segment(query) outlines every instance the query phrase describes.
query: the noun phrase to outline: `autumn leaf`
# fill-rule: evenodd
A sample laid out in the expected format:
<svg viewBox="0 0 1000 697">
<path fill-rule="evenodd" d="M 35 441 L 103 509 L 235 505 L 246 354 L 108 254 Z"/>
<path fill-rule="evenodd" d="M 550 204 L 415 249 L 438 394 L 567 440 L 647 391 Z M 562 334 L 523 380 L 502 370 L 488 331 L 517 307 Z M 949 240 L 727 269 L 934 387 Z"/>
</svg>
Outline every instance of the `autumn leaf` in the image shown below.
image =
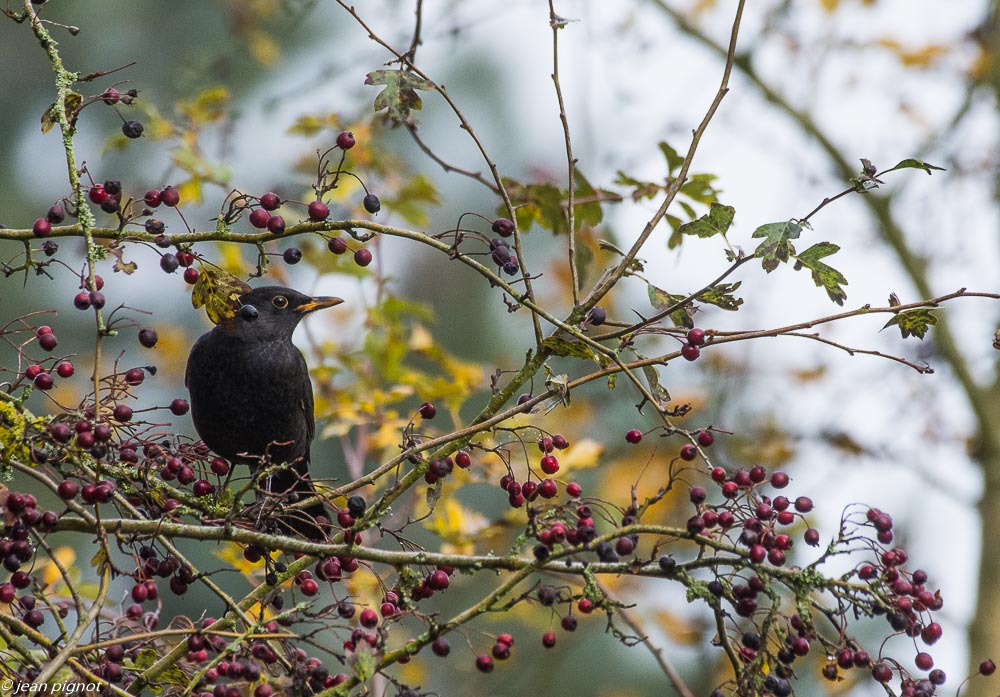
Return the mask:
<svg viewBox="0 0 1000 697">
<path fill-rule="evenodd" d="M 937 324 L 937 317 L 931 309 L 916 309 L 898 313 L 884 325 L 883 329 L 896 325 L 900 330 L 903 339 L 915 336 L 922 340 L 930 327 Z"/>
<path fill-rule="evenodd" d="M 375 111 L 386 110 L 389 118 L 394 124 L 411 123 L 410 111 L 422 109 L 422 100 L 416 90 L 434 90 L 434 84 L 407 71 L 401 70 L 378 70 L 367 74 L 365 84 L 370 85 L 382 85 L 386 87 L 375 97 L 374 106 Z"/>
<path fill-rule="evenodd" d="M 716 235 L 725 235 L 732 223 L 735 213 L 735 208 L 713 202 L 710 206 L 709 213 L 691 222 L 681 225 L 678 232 L 685 235 L 695 235 L 701 238 L 706 238 Z"/>
<path fill-rule="evenodd" d="M 251 290 L 250 286 L 238 278 L 220 269 L 202 266 L 198 279 L 194 285 L 192 291 L 191 302 L 196 309 L 204 306 L 211 321 L 215 324 L 234 317 L 239 308 L 238 298 Z"/>
<path fill-rule="evenodd" d="M 72 126 L 75 122 L 84 97 L 76 92 L 69 92 L 64 99 L 64 109 L 68 123 Z M 58 122 L 55 114 L 56 104 L 55 102 L 46 109 L 41 118 L 41 130 L 43 134 L 48 133 Z"/>
</svg>

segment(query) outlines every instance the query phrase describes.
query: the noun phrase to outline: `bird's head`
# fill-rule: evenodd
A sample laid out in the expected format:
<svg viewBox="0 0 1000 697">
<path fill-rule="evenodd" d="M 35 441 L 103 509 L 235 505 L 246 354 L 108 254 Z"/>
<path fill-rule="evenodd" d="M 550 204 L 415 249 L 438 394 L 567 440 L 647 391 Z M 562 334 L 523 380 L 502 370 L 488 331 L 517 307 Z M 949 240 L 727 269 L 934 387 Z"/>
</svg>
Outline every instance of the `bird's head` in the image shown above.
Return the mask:
<svg viewBox="0 0 1000 697">
<path fill-rule="evenodd" d="M 266 286 L 253 289 L 239 297 L 239 308 L 230 326 L 238 331 L 246 331 L 261 335 L 291 336 L 301 319 L 313 311 L 335 306 L 343 302 L 340 298 L 323 296 L 311 297 L 292 289 L 278 286 Z"/>
</svg>

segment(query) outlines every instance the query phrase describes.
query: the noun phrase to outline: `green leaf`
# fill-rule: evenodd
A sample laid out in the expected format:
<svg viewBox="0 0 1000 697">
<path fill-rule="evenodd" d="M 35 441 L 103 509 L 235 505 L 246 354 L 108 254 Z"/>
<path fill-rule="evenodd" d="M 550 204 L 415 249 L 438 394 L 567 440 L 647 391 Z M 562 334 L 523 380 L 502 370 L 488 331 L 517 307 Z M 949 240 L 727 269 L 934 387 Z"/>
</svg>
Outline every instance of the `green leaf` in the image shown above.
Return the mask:
<svg viewBox="0 0 1000 697">
<path fill-rule="evenodd" d="M 790 240 L 798 238 L 801 231 L 801 226 L 791 221 L 783 222 L 766 224 L 759 227 L 752 234 L 752 238 L 765 238 L 755 250 L 754 256 L 762 259 L 762 265 L 765 271 L 769 273 L 776 269 L 779 263 L 787 262 L 790 256 L 796 253 Z"/>
<path fill-rule="evenodd" d="M 654 308 L 660 311 L 664 311 L 682 301 L 686 296 L 673 295 L 650 284 L 648 286 L 648 293 L 650 301 Z M 694 324 L 691 315 L 691 305 L 689 303 L 672 311 L 668 316 L 675 325 L 689 328 L 693 328 Z"/>
<path fill-rule="evenodd" d="M 411 111 L 422 109 L 422 100 L 416 90 L 434 90 L 434 84 L 407 71 L 401 70 L 378 70 L 367 74 L 365 84 L 372 85 L 382 85 L 386 87 L 375 97 L 374 106 L 375 111 L 386 110 L 389 118 L 394 124 L 411 123 Z"/>
<path fill-rule="evenodd" d="M 575 189 L 574 194 L 576 200 L 586 200 L 586 203 L 578 203 L 574 205 L 575 226 L 578 231 L 584 225 L 595 227 L 603 221 L 603 211 L 599 199 L 599 193 L 586 179 L 577 168 L 574 172 Z"/>
<path fill-rule="evenodd" d="M 426 207 L 430 205 L 440 205 L 440 200 L 437 190 L 429 178 L 422 174 L 409 178 L 398 190 L 394 196 L 381 198 L 383 205 L 397 213 L 409 223 L 417 227 L 427 227 L 429 220 Z"/>
<path fill-rule="evenodd" d="M 631 188 L 630 198 L 634 201 L 653 198 L 664 188 L 654 182 L 642 181 L 630 176 L 618 169 L 617 175 L 613 183 L 620 186 Z"/>
<path fill-rule="evenodd" d="M 561 337 L 551 336 L 543 340 L 542 346 L 548 349 L 556 356 L 594 359 L 595 355 L 593 351 L 589 346 L 582 342 Z"/>
<path fill-rule="evenodd" d="M 666 160 L 669 172 L 672 173 L 676 170 L 679 170 L 683 163 L 684 159 L 674 148 L 664 141 L 661 141 L 658 145 Z"/>
<path fill-rule="evenodd" d="M 716 201 L 720 191 L 713 186 L 713 182 L 717 179 L 716 175 L 705 173 L 691 175 L 686 183 L 681 187 L 680 192 L 695 201 L 708 205 Z"/>
<path fill-rule="evenodd" d="M 930 326 L 937 325 L 937 318 L 932 309 L 916 309 L 898 313 L 884 325 L 883 329 L 896 325 L 900 330 L 903 339 L 913 336 L 923 340 Z"/>
<path fill-rule="evenodd" d="M 928 175 L 932 175 L 932 170 L 941 171 L 946 171 L 945 168 L 940 167 L 926 163 L 920 160 L 909 158 L 911 159 L 905 159 L 890 169 L 886 170 L 879 174 L 883 174 L 901 169 L 912 168 L 924 170 Z"/>
<path fill-rule="evenodd" d="M 731 225 L 735 214 L 735 208 L 713 202 L 708 213 L 694 221 L 680 226 L 679 233 L 683 235 L 695 235 L 701 238 L 706 238 L 716 235 L 724 235 Z"/>
<path fill-rule="evenodd" d="M 659 383 L 658 372 L 654 366 L 648 365 L 644 365 L 642 369 L 651 393 L 655 398 L 657 403 L 656 405 L 659 410 L 663 411 L 671 400 L 671 398 L 667 390 Z"/>
<path fill-rule="evenodd" d="M 736 282 L 731 284 L 721 283 L 710 288 L 697 295 L 696 299 L 702 302 L 716 306 L 723 310 L 732 311 L 737 311 L 739 307 L 743 304 L 743 299 L 734 296 L 735 291 L 740 287 L 742 282 Z"/>
<path fill-rule="evenodd" d="M 832 301 L 839 305 L 843 305 L 847 296 L 846 291 L 840 286 L 848 284 L 846 279 L 839 271 L 818 260 L 836 253 L 840 249 L 838 245 L 828 242 L 822 242 L 812 246 L 795 257 L 797 261 L 795 265 L 796 271 L 805 266 L 812 271 L 812 277 L 816 285 L 824 288 Z"/>
</svg>

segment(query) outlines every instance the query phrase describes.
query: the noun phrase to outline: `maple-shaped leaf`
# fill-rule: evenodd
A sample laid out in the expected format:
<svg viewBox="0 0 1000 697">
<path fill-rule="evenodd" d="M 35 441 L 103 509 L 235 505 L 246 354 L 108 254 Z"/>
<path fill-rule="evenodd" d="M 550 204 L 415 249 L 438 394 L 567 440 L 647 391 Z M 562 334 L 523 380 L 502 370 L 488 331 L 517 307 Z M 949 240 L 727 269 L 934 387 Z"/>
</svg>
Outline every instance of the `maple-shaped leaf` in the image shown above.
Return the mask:
<svg viewBox="0 0 1000 697">
<path fill-rule="evenodd" d="M 402 70 L 377 70 L 367 74 L 364 84 L 373 85 L 385 85 L 384 89 L 377 95 L 374 101 L 375 111 L 387 110 L 388 117 L 395 124 L 411 123 L 410 111 L 422 109 L 422 100 L 416 90 L 434 90 L 434 84 L 430 81 L 419 77 L 410 72 Z"/>
<path fill-rule="evenodd" d="M 671 294 L 649 283 L 648 288 L 648 296 L 653 307 L 659 311 L 663 311 L 676 305 L 680 302 L 684 300 L 685 296 Z M 675 326 L 685 327 L 690 329 L 694 327 L 691 304 L 688 303 L 673 310 L 668 316 Z"/>
<path fill-rule="evenodd" d="M 710 208 L 709 213 L 691 222 L 681 225 L 678 231 L 680 234 L 695 235 L 701 238 L 707 238 L 719 234 L 724 235 L 731 225 L 736 211 L 733 207 L 712 202 Z"/>
<path fill-rule="evenodd" d="M 913 336 L 923 340 L 930 326 L 937 325 L 937 318 L 932 309 L 915 309 L 898 313 L 884 325 L 883 329 L 896 325 L 900 330 L 903 339 Z"/>
<path fill-rule="evenodd" d="M 252 290 L 250 286 L 236 276 L 217 268 L 202 266 L 197 280 L 193 287 L 191 299 L 192 304 L 196 309 L 204 306 L 211 321 L 215 324 L 234 317 L 239 309 L 238 297 Z"/>
<path fill-rule="evenodd" d="M 776 269 L 779 263 L 787 262 L 790 256 L 795 255 L 795 249 L 790 240 L 798 238 L 802 229 L 800 225 L 791 221 L 766 224 L 759 227 L 752 234 L 752 238 L 765 238 L 754 251 L 754 256 L 761 259 L 764 270 L 769 273 Z"/>
<path fill-rule="evenodd" d="M 731 284 L 721 283 L 713 286 L 697 295 L 696 299 L 702 302 L 716 306 L 723 310 L 732 311 L 737 311 L 739 307 L 743 304 L 743 299 L 735 297 L 734 293 L 740 287 L 742 282 L 736 282 Z"/>
<path fill-rule="evenodd" d="M 827 257 L 839 251 L 839 246 L 829 242 L 821 242 L 796 255 L 795 269 L 799 270 L 803 267 L 809 268 L 812 272 L 812 277 L 816 285 L 825 289 L 830 299 L 839 305 L 843 305 L 847 295 L 841 285 L 847 285 L 847 279 L 837 270 L 820 261 L 820 259 Z"/>
</svg>

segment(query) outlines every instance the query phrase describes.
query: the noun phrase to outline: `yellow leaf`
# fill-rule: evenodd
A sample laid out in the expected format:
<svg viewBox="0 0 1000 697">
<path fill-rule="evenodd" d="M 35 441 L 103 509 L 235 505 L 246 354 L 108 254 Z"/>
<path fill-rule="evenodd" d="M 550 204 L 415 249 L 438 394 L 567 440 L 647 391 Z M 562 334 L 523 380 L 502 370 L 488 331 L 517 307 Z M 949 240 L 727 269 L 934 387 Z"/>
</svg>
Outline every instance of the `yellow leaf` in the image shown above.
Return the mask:
<svg viewBox="0 0 1000 697">
<path fill-rule="evenodd" d="M 74 565 L 77 557 L 75 549 L 69 546 L 60 546 L 54 550 L 54 558 L 70 573 L 77 570 Z M 46 560 L 40 570 L 42 581 L 44 585 L 53 585 L 63 580 L 62 575 L 57 566 L 52 560 Z"/>
<path fill-rule="evenodd" d="M 575 470 L 591 468 L 597 465 L 600 457 L 604 451 L 604 446 L 596 440 L 585 438 L 571 444 L 569 448 L 561 452 L 558 456 L 561 474 Z"/>
<path fill-rule="evenodd" d="M 434 337 L 428 329 L 421 324 L 415 324 L 412 330 L 409 343 L 410 350 L 417 352 L 428 351 L 435 347 Z"/>
<path fill-rule="evenodd" d="M 180 196 L 182 201 L 195 205 L 202 203 L 202 182 L 198 179 L 193 178 L 187 180 L 176 187 Z"/>
<path fill-rule="evenodd" d="M 458 553 L 471 553 L 474 549 L 474 542 L 478 536 L 490 527 L 491 523 L 487 518 L 475 511 L 466 508 L 453 498 L 449 498 L 437 507 L 434 514 L 429 520 L 425 521 L 424 526 L 438 535 L 446 543 Z"/>
<path fill-rule="evenodd" d="M 839 4 L 839 0 L 819 0 L 824 10 L 830 13 L 834 12 L 837 8 Z"/>
<path fill-rule="evenodd" d="M 197 309 L 204 305 L 208 316 L 215 325 L 224 320 L 233 318 L 239 308 L 238 298 L 250 290 L 250 286 L 238 278 L 222 270 L 211 267 L 201 266 L 200 274 L 192 290 L 191 303 Z"/>
<path fill-rule="evenodd" d="M 239 275 L 243 273 L 245 268 L 245 262 L 242 251 L 242 245 L 223 242 L 218 243 L 220 255 L 218 262 L 219 266 L 230 274 Z"/>
<path fill-rule="evenodd" d="M 224 117 L 229 100 L 229 90 L 222 86 L 215 86 L 202 91 L 192 100 L 182 100 L 178 105 L 179 110 L 195 123 L 205 123 L 217 121 Z"/>
<path fill-rule="evenodd" d="M 259 29 L 255 29 L 248 33 L 247 44 L 250 48 L 251 53 L 255 60 L 259 63 L 266 66 L 271 66 L 277 61 L 280 56 L 280 47 L 271 35 Z"/>
<path fill-rule="evenodd" d="M 238 571 L 245 577 L 252 580 L 264 568 L 262 562 L 252 563 L 247 561 L 243 555 L 243 547 L 239 543 L 233 542 L 225 542 L 222 546 L 212 551 L 214 556 L 232 568 Z"/>
<path fill-rule="evenodd" d="M 948 53 L 949 47 L 944 45 L 936 44 L 931 44 L 915 49 L 908 49 L 895 39 L 889 38 L 879 40 L 879 45 L 895 54 L 904 66 L 916 68 L 927 68 Z"/>
<path fill-rule="evenodd" d="M 704 636 L 704 627 L 699 627 L 690 621 L 668 610 L 662 609 L 654 612 L 654 618 L 658 626 L 669 636 L 672 641 L 685 645 L 695 645 L 700 643 Z"/>
</svg>

